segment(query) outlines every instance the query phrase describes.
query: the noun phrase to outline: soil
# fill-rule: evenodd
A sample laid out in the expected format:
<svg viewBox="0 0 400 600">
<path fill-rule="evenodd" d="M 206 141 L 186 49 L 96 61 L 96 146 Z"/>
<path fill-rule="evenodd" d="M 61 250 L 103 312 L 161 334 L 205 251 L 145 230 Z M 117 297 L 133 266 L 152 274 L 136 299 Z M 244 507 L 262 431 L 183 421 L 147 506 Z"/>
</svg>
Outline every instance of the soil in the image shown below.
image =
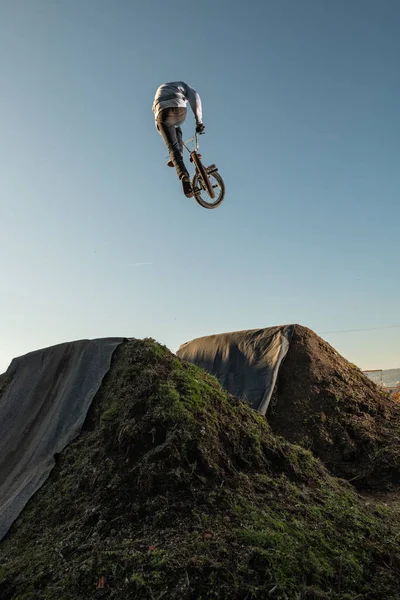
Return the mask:
<svg viewBox="0 0 400 600">
<path fill-rule="evenodd" d="M 280 369 L 276 386 L 267 417 L 273 431 L 277 434 L 312 451 L 314 455 L 321 459 L 332 474 L 345 478 L 358 488 L 394 489 L 400 484 L 400 403 L 391 397 L 370 380 L 354 365 L 348 362 L 327 343 L 309 329 L 296 325 L 288 353 Z"/>
<path fill-rule="evenodd" d="M 183 363 L 154 340 L 129 340 L 115 352 L 112 366 L 92 405 L 82 434 L 61 453 L 50 478 L 31 500 L 0 545 L 0 600 L 89 600 L 93 598 L 156 600 L 256 599 L 295 600 L 397 600 L 400 579 L 399 512 L 388 505 L 359 496 L 349 483 L 331 476 L 321 462 L 308 451 L 275 435 L 264 417 L 223 391 L 215 379 L 195 366 Z M 297 397 L 311 406 L 314 390 L 307 396 L 305 382 Z M 318 387 L 312 361 L 304 356 L 312 385 Z M 279 392 L 286 383 L 286 398 L 291 397 L 289 381 L 281 380 Z M 300 330 L 297 334 L 307 349 L 306 333 Z M 345 424 L 358 413 L 346 412 Z M 339 466 L 343 455 L 331 452 Z M 284 365 L 287 369 L 296 355 L 292 353 Z M 347 390 L 348 374 L 344 373 L 343 390 Z M 375 396 L 371 387 L 371 408 Z"/>
</svg>

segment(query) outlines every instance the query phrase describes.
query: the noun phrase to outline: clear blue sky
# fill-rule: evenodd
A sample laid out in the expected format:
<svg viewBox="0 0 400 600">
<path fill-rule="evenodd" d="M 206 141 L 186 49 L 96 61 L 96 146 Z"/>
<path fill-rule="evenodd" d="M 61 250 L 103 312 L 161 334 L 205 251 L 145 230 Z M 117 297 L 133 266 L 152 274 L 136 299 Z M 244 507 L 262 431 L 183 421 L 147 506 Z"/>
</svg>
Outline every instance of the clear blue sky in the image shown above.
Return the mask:
<svg viewBox="0 0 400 600">
<path fill-rule="evenodd" d="M 400 367 L 400 328 L 385 328 L 400 323 L 399 305 L 400 71 L 400 3 L 396 0 L 204 0 L 200 2 L 112 0 L 2 0 L 0 26 L 0 209 L 1 278 L 0 373 L 17 354 L 68 340 L 106 336 L 153 337 L 175 350 L 183 342 L 200 335 L 296 322 L 318 331 L 344 355 L 363 368 Z M 204 159 L 218 164 L 227 186 L 226 200 L 218 210 L 208 211 L 182 196 L 176 174 L 165 166 L 166 149 L 154 126 L 151 107 L 155 90 L 162 82 L 180 79 L 192 84 L 202 97 L 207 135 L 201 139 Z M 325 332 L 377 327 L 375 331 L 330 334 Z M 191 114 L 184 127 L 187 138 L 194 128 Z"/>
</svg>

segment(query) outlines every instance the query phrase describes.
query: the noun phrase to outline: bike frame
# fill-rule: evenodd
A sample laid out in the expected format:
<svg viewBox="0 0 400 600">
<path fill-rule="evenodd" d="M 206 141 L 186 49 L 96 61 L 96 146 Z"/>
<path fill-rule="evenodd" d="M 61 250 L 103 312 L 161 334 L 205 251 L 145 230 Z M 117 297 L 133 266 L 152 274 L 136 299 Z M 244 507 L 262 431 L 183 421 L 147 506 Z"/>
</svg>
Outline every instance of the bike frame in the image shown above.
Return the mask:
<svg viewBox="0 0 400 600">
<path fill-rule="evenodd" d="M 198 138 L 199 134 L 197 133 L 194 134 L 196 135 L 182 143 L 184 147 L 185 147 L 189 154 L 191 154 L 193 151 L 197 153 L 199 148 Z M 189 142 L 195 141 L 195 148 L 194 150 L 190 150 L 186 144 L 191 143 Z"/>
</svg>

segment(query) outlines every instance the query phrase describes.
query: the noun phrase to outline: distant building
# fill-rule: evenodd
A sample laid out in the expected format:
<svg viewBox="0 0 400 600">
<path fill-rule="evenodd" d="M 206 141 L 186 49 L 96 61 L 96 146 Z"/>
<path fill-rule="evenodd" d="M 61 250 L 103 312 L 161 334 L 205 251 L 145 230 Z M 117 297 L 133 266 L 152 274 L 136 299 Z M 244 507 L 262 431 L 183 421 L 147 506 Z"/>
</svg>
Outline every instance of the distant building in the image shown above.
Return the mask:
<svg viewBox="0 0 400 600">
<path fill-rule="evenodd" d="M 363 373 L 370 379 L 375 383 L 381 387 L 386 391 L 391 394 L 395 394 L 400 392 L 400 381 L 393 381 L 393 378 L 385 378 L 385 370 L 379 369 L 372 370 L 364 370 Z M 388 370 L 388 374 L 395 370 Z"/>
<path fill-rule="evenodd" d="M 370 379 L 379 386 L 384 387 L 383 378 L 383 370 L 381 369 L 375 369 L 373 370 L 364 370 L 363 373 Z"/>
</svg>

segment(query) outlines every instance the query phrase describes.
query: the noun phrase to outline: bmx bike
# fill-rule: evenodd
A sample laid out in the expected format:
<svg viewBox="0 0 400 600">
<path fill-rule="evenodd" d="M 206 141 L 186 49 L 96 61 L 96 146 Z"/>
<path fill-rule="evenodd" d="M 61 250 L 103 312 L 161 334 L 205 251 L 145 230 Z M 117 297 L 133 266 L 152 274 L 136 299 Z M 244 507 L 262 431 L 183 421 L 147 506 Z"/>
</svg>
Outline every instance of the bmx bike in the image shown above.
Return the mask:
<svg viewBox="0 0 400 600">
<path fill-rule="evenodd" d="M 195 173 L 192 182 L 192 189 L 195 200 L 203 207 L 209 209 L 213 209 L 221 205 L 225 196 L 225 184 L 215 164 L 213 164 L 207 167 L 202 164 L 202 156 L 199 152 L 198 132 L 193 137 L 182 144 L 190 155 L 190 161 L 195 165 Z M 193 149 L 190 149 L 187 144 L 192 144 Z"/>
</svg>

